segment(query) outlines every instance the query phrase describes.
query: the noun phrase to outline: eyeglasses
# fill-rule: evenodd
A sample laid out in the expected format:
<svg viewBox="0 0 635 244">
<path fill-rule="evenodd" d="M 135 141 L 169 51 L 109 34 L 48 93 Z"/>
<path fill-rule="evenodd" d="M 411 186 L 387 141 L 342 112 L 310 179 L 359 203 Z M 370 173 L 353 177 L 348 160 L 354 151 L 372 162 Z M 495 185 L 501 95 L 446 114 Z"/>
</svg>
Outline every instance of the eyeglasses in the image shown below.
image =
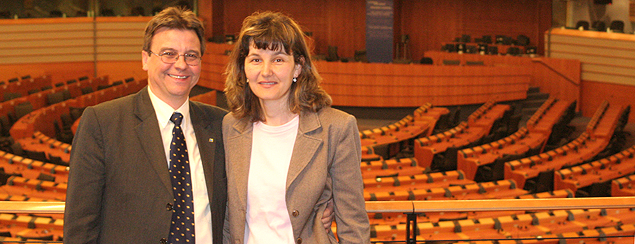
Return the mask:
<svg viewBox="0 0 635 244">
<path fill-rule="evenodd" d="M 184 56 L 185 63 L 191 66 L 195 66 L 199 65 L 201 61 L 201 57 L 196 54 L 190 53 L 183 54 L 179 54 L 175 52 L 169 51 L 165 51 L 160 54 L 157 54 L 151 51 L 148 52 L 152 54 L 153 54 L 159 57 L 160 57 L 161 61 L 167 64 L 173 64 L 177 62 L 180 56 Z"/>
</svg>

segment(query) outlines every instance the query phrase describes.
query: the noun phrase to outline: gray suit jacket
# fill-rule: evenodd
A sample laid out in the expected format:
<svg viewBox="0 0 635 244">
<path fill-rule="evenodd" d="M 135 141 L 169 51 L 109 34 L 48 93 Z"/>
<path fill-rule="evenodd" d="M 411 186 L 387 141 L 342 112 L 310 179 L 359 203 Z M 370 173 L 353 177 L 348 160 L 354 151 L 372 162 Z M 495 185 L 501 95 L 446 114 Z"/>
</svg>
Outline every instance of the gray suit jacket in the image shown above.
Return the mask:
<svg viewBox="0 0 635 244">
<path fill-rule="evenodd" d="M 334 199 L 338 235 L 340 243 L 370 243 L 369 219 L 366 213 L 360 165 L 361 159 L 361 144 L 355 118 L 341 111 L 331 108 L 325 108 L 316 113 L 304 113 L 300 115 L 299 127 L 286 181 L 287 185 L 286 199 L 288 212 L 292 225 L 294 238 L 302 243 L 337 243 L 332 232 L 327 233 L 320 220 L 328 199 Z M 244 244 L 245 221 L 246 217 L 248 179 L 252 138 L 252 124 L 245 120 L 237 120 L 230 112 L 223 121 L 223 135 L 225 139 L 226 167 L 228 178 L 228 216 L 224 243 Z"/>
<path fill-rule="evenodd" d="M 146 87 L 136 94 L 103 103 L 86 109 L 82 116 L 73 144 L 70 162 L 70 171 L 65 212 L 64 243 L 161 243 L 162 239 L 168 237 L 172 212 L 166 208 L 168 203 L 173 203 L 173 195 L 163 146 L 157 119 Z M 222 109 L 196 102 L 190 102 L 190 113 L 202 160 L 211 209 L 214 243 L 221 243 L 226 205 L 226 178 L 224 168 L 223 138 L 221 132 L 222 117 L 227 113 Z"/>
</svg>

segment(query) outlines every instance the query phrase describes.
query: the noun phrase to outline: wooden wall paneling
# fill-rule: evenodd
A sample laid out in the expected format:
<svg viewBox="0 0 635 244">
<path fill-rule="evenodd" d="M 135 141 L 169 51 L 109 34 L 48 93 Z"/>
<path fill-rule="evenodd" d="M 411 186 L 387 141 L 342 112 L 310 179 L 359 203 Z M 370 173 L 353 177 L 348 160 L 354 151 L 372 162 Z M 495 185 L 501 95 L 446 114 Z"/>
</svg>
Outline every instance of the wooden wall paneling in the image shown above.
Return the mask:
<svg viewBox="0 0 635 244">
<path fill-rule="evenodd" d="M 610 105 L 630 105 L 631 109 L 635 108 L 635 102 L 632 95 L 635 94 L 635 86 L 619 84 L 612 84 L 603 82 L 587 81 L 583 80 L 581 84 L 581 103 L 585 105 L 581 109 L 583 116 L 588 117 L 592 117 L 596 110 L 604 100 L 608 101 Z M 635 120 L 635 113 L 629 113 L 629 120 L 631 124 Z"/>
<path fill-rule="evenodd" d="M 320 34 L 319 29 L 313 29 L 315 42 L 315 53 L 322 54 L 326 54 L 328 45 L 338 46 L 338 55 L 341 57 L 353 58 L 356 50 L 366 50 L 366 1 L 352 0 L 326 0 L 325 19 L 327 33 L 323 33 L 328 36 L 324 39 L 320 38 Z"/>
<path fill-rule="evenodd" d="M 555 58 L 578 59 L 581 64 L 581 71 L 580 101 L 579 106 L 584 116 L 592 116 L 594 111 L 603 99 L 610 99 L 617 103 L 626 105 L 633 103 L 626 98 L 632 98 L 632 93 L 635 88 L 635 46 L 635 36 L 626 34 L 562 29 L 553 29 L 545 33 L 545 39 L 549 41 L 546 53 Z"/>
<path fill-rule="evenodd" d="M 483 35 L 493 35 L 500 34 L 509 36 L 515 38 L 521 34 L 529 35 L 531 41 L 535 41 L 537 36 L 537 31 L 532 24 L 535 20 L 535 13 L 536 3 L 534 0 L 512 1 L 498 0 L 494 1 L 488 0 L 473 0 L 471 1 L 460 1 L 464 4 L 461 16 L 463 20 L 459 35 L 463 34 L 467 34 L 473 37 L 480 37 Z"/>
<path fill-rule="evenodd" d="M 401 1 L 401 13 L 403 25 L 400 32 L 410 35 L 410 47 L 412 58 L 416 60 L 420 59 L 426 51 L 435 50 L 440 50 L 442 43 L 451 41 L 464 34 L 469 34 L 472 38 L 487 35 L 495 36 L 499 34 L 506 35 L 516 38 L 520 33 L 529 37 L 532 45 L 539 46 L 543 38 L 542 33 L 551 27 L 551 17 L 550 4 L 546 0 L 532 1 L 527 0 L 521 1 L 508 1 L 502 0 L 488 1 L 484 0 L 472 1 L 442 1 L 432 0 L 430 1 Z"/>
<path fill-rule="evenodd" d="M 39 63 L 69 61 L 85 61 L 89 60 L 93 52 L 90 40 L 93 36 L 92 27 L 90 23 L 84 22 L 85 19 L 81 18 L 75 23 L 57 20 L 39 20 L 39 24 L 33 21 L 11 20 L 6 20 L 0 21 L 0 64 L 5 64 L 28 63 L 34 62 Z"/>
<path fill-rule="evenodd" d="M 424 52 L 431 50 L 441 50 L 441 43 L 451 41 L 458 35 L 457 27 L 461 25 L 460 14 L 460 10 L 462 6 L 454 1 L 434 0 L 428 0 L 426 1 L 401 1 L 401 15 L 403 24 L 401 34 L 408 34 L 410 38 L 409 47 L 411 58 L 414 60 L 419 60 L 424 56 Z"/>
<path fill-rule="evenodd" d="M 198 85 L 213 89 L 220 91 L 224 90 L 224 86 L 225 76 L 223 75 L 226 66 L 228 62 L 229 56 L 210 53 L 203 56 L 202 65 L 203 65 L 200 79 L 199 80 Z M 208 43 L 208 48 L 210 45 Z"/>
<path fill-rule="evenodd" d="M 536 38 L 535 38 L 538 50 L 537 49 L 538 54 L 543 55 L 545 54 L 545 40 L 543 37 L 543 33 L 548 30 L 552 28 L 553 24 L 553 15 L 552 0 L 537 0 L 538 7 L 537 8 L 538 13 L 536 17 L 536 22 L 538 23 L 537 27 L 538 29 Z"/>
<path fill-rule="evenodd" d="M 529 36 L 532 44 L 541 47 L 542 33 L 551 26 L 551 18 L 550 1 L 546 0 L 531 1 L 527 0 L 519 1 L 496 0 L 492 1 L 481 0 L 475 1 L 443 0 L 410 1 L 395 0 L 395 44 L 399 41 L 402 34 L 409 34 L 410 40 L 408 47 L 411 60 L 419 60 L 427 50 L 440 50 L 442 43 L 450 41 L 463 34 L 469 34 L 473 37 L 488 35 L 504 34 L 516 38 L 520 33 Z M 355 50 L 365 49 L 365 1 L 347 0 L 307 0 L 295 1 L 271 0 L 263 1 L 249 0 L 237 2 L 223 0 L 224 34 L 238 34 L 243 18 L 258 10 L 282 11 L 292 16 L 308 31 L 312 32 L 315 40 L 315 53 L 325 54 L 328 45 L 338 46 L 339 55 L 343 57 L 352 57 Z"/>
<path fill-rule="evenodd" d="M 576 101 L 579 109 L 581 102 L 581 89 L 580 70 L 581 68 L 579 60 L 569 59 L 539 58 L 533 59 L 532 60 L 533 73 L 534 81 L 531 85 L 540 87 L 541 91 L 556 97 L 556 98 L 568 101 Z"/>
<path fill-rule="evenodd" d="M 320 61 L 315 63 L 324 80 L 323 86 L 333 97 L 334 105 L 351 106 L 394 107 L 412 107 L 419 106 L 427 102 L 431 102 L 436 105 L 453 105 L 482 103 L 494 98 L 501 101 L 521 99 L 525 97 L 530 78 L 530 67 L 517 66 L 511 67 L 469 67 L 375 64 L 326 62 Z"/>
<path fill-rule="evenodd" d="M 52 80 L 52 83 L 64 82 L 71 79 L 76 79 L 82 76 L 92 76 L 95 71 L 93 62 L 55 62 L 53 63 L 28 63 L 6 64 L 0 64 L 0 81 L 5 81 L 10 78 L 19 77 L 30 75 L 34 77 L 45 75 L 50 76 Z M 71 71 L 72 66 L 72 73 Z"/>
<path fill-rule="evenodd" d="M 230 34 L 238 35 L 244 18 L 256 11 L 280 11 L 294 18 L 302 27 L 305 32 L 312 32 L 314 42 L 314 52 L 318 54 L 326 54 L 328 45 L 338 46 L 338 52 L 340 57 L 353 57 L 354 51 L 365 49 L 365 1 L 345 0 L 310 0 L 294 1 L 272 0 L 265 1 L 249 0 L 240 2 L 232 1 L 224 1 L 225 33 Z"/>
<path fill-rule="evenodd" d="M 141 17 L 127 18 L 129 21 L 121 21 L 115 17 L 103 17 L 97 18 L 96 29 L 97 36 L 96 47 L 97 54 L 96 57 L 97 61 L 133 61 L 140 60 L 140 53 L 142 49 L 143 41 L 143 34 L 147 23 L 150 19 L 150 17 Z"/>
<path fill-rule="evenodd" d="M 121 79 L 131 77 L 142 79 L 147 76 L 141 68 L 141 51 L 145 26 L 150 17 L 99 17 L 94 24 L 92 18 L 5 20 L 0 20 L 0 63 L 3 68 L 0 72 L 0 77 L 15 77 L 19 74 L 26 75 L 50 75 L 55 83 L 77 78 L 81 76 L 93 76 L 96 72 L 100 75 L 112 75 L 113 79 Z M 101 62 L 95 65 L 95 58 Z M 69 67 L 73 67 L 73 72 L 69 72 Z M 93 39 L 96 33 L 97 39 Z"/>
<path fill-rule="evenodd" d="M 560 58 L 576 59 L 580 60 L 582 66 L 581 75 L 582 80 L 635 85 L 635 73 L 631 72 L 635 69 L 635 36 L 616 33 L 608 33 L 588 31 L 554 29 L 546 34 L 551 42 L 548 46 L 551 57 Z"/>
<path fill-rule="evenodd" d="M 137 80 L 142 80 L 147 78 L 147 71 L 142 70 L 141 52 L 139 51 L 136 55 L 136 60 L 132 61 L 99 61 L 97 64 L 97 72 L 96 77 L 109 76 L 110 81 L 116 81 L 125 79 L 133 76 Z"/>
<path fill-rule="evenodd" d="M 438 65 L 442 65 L 444 60 L 460 60 L 461 65 L 465 65 L 467 61 L 483 61 L 483 64 L 487 66 L 498 66 L 521 65 L 530 65 L 531 59 L 526 57 L 522 57 L 506 55 L 491 55 L 469 54 L 465 54 L 451 53 L 439 51 L 427 51 L 424 55 L 433 59 L 433 64 Z"/>
</svg>

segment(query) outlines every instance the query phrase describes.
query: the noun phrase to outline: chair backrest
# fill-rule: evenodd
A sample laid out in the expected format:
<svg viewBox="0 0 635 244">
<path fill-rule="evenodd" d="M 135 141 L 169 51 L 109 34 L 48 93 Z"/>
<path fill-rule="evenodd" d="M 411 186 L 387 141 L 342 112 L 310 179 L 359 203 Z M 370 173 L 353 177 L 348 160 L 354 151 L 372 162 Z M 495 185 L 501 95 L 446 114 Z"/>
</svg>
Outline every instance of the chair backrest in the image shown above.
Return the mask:
<svg viewBox="0 0 635 244">
<path fill-rule="evenodd" d="M 498 47 L 496 46 L 489 46 L 488 49 L 488 54 L 495 55 L 499 54 L 498 53 Z"/>
<path fill-rule="evenodd" d="M 72 106 L 69 108 L 71 117 L 73 120 L 74 121 L 80 118 L 82 114 L 85 109 L 85 107 L 72 107 Z"/>
<path fill-rule="evenodd" d="M 597 31 L 606 31 L 606 23 L 602 21 L 594 21 L 592 25 L 592 28 Z"/>
<path fill-rule="evenodd" d="M 355 61 L 360 62 L 364 62 L 364 63 L 368 62 L 367 54 L 366 50 L 356 50 L 354 56 Z"/>
<path fill-rule="evenodd" d="M 15 111 L 16 119 L 18 119 L 28 114 L 33 111 L 33 107 L 31 103 L 29 102 L 25 102 L 14 106 Z"/>
<path fill-rule="evenodd" d="M 61 123 L 62 121 L 62 126 L 65 128 L 69 128 L 73 125 L 74 121 L 70 113 L 64 113 L 60 115 Z"/>
<path fill-rule="evenodd" d="M 442 63 L 443 61 L 443 65 L 460 65 L 460 62 L 462 61 L 458 60 L 443 60 Z"/>
<path fill-rule="evenodd" d="M 589 22 L 584 20 L 581 20 L 576 23 L 576 27 L 574 28 L 579 29 L 581 27 L 585 30 L 589 30 Z"/>
<path fill-rule="evenodd" d="M 81 91 L 83 95 L 90 93 L 94 92 L 93 91 L 93 88 L 89 86 L 81 88 Z"/>
<path fill-rule="evenodd" d="M 466 61 L 465 65 L 466 64 L 467 65 L 476 66 L 480 65 L 484 65 L 484 61 Z"/>
<path fill-rule="evenodd" d="M 328 46 L 328 50 L 327 54 L 326 61 L 337 61 L 339 60 L 338 51 L 338 47 L 336 46 Z"/>
<path fill-rule="evenodd" d="M 51 105 L 65 101 L 64 100 L 64 94 L 61 92 L 53 92 L 55 93 L 51 93 L 47 94 L 47 101 L 48 105 Z"/>
<path fill-rule="evenodd" d="M 530 44 L 530 38 L 528 36 L 520 34 L 517 38 L 517 44 L 521 46 L 526 46 Z M 587 29 L 588 27 L 588 22 L 587 24 Z"/>
<path fill-rule="evenodd" d="M 22 96 L 20 93 L 8 92 L 6 93 L 4 93 L 3 97 L 5 102 L 6 101 L 7 101 L 18 98 Z"/>
<path fill-rule="evenodd" d="M 611 31 L 616 32 L 624 32 L 624 22 L 620 20 L 616 20 L 611 22 L 610 27 Z"/>
<path fill-rule="evenodd" d="M 21 146 L 17 141 L 10 146 L 11 150 L 14 155 L 23 156 L 25 155 L 24 151 Z"/>
<path fill-rule="evenodd" d="M 486 44 L 492 44 L 492 37 L 489 35 L 483 35 L 481 39 L 482 42 Z"/>
<path fill-rule="evenodd" d="M 64 90 L 60 92 L 63 94 L 63 99 L 64 101 L 68 100 L 72 98 L 72 96 L 69 90 L 67 89 Z"/>
<path fill-rule="evenodd" d="M 420 62 L 422 63 L 420 64 L 429 64 L 429 65 L 433 64 L 433 59 L 429 57 L 423 57 Z"/>
<path fill-rule="evenodd" d="M 0 115 L 0 124 L 2 128 L 1 132 L 2 136 L 6 136 L 9 135 L 9 131 L 11 127 L 11 124 L 7 115 Z"/>
</svg>

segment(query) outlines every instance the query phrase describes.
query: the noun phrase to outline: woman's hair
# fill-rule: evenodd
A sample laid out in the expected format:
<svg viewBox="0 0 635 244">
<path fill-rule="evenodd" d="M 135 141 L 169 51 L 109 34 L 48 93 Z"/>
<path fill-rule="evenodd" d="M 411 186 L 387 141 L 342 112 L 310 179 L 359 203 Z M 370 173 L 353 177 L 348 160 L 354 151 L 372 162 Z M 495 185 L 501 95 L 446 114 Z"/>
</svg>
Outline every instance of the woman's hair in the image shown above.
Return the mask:
<svg viewBox="0 0 635 244">
<path fill-rule="evenodd" d="M 194 31 L 199 38 L 201 55 L 203 55 L 205 51 L 204 27 L 202 23 L 193 12 L 182 7 L 169 7 L 159 13 L 150 20 L 146 26 L 144 37 L 143 50 L 149 52 L 152 44 L 152 39 L 157 30 L 164 27 L 169 29 L 190 30 Z"/>
<path fill-rule="evenodd" d="M 250 44 L 256 48 L 276 51 L 281 50 L 292 56 L 295 63 L 301 65 L 301 73 L 297 78 L 297 82 L 293 82 L 289 88 L 288 105 L 291 112 L 298 114 L 304 111 L 311 111 L 315 112 L 326 106 L 330 106 L 332 101 L 330 97 L 320 86 L 321 78 L 312 63 L 311 56 L 303 31 L 295 21 L 286 15 L 275 12 L 256 12 L 244 20 L 238 39 L 230 56 L 228 65 L 225 72 L 226 76 L 225 89 L 228 106 L 237 118 L 248 118 L 253 122 L 265 120 L 259 98 L 250 90 L 245 73 L 245 60 L 249 52 Z"/>
</svg>

